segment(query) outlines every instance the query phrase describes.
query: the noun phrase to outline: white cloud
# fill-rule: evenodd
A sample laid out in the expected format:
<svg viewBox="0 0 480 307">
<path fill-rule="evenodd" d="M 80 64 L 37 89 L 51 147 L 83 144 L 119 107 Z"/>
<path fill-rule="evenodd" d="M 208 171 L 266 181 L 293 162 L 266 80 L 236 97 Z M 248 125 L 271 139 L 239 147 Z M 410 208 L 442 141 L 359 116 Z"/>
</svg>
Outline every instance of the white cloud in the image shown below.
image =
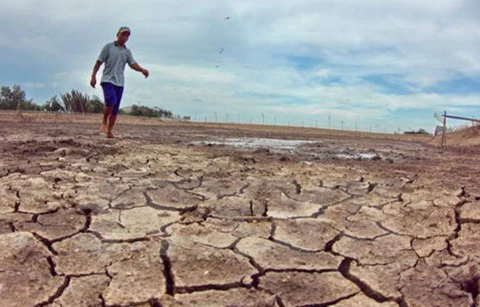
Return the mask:
<svg viewBox="0 0 480 307">
<path fill-rule="evenodd" d="M 33 88 L 40 89 L 45 88 L 48 86 L 44 83 L 38 83 L 28 82 L 21 85 L 28 89 L 29 88 Z"/>
<path fill-rule="evenodd" d="M 232 84 L 235 80 L 235 76 L 234 74 L 219 70 L 213 67 L 209 68 L 198 67 L 179 65 L 168 65 L 150 64 L 146 63 L 146 66 L 150 68 L 150 72 L 154 74 L 151 78 L 155 78 L 157 77 L 162 80 L 186 82 L 209 84 L 207 83 L 223 83 Z"/>
<path fill-rule="evenodd" d="M 327 69 L 319 69 L 314 73 L 314 77 L 315 76 L 322 78 L 328 78 L 331 74 L 329 70 Z"/>
</svg>

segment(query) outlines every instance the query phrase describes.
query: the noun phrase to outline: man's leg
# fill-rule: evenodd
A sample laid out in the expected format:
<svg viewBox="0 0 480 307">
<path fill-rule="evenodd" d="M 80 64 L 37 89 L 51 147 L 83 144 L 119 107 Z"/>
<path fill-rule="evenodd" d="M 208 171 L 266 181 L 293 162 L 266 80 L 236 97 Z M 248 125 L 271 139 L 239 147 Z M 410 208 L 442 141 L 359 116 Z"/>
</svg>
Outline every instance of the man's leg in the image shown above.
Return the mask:
<svg viewBox="0 0 480 307">
<path fill-rule="evenodd" d="M 110 117 L 111 119 L 111 115 L 113 107 L 114 106 L 104 106 L 103 122 L 102 123 L 100 130 L 103 133 L 107 133 L 108 131 L 108 121 Z"/>
<path fill-rule="evenodd" d="M 108 130 L 109 122 L 110 119 L 117 99 L 116 94 L 114 87 L 114 85 L 110 83 L 101 83 L 102 89 L 103 89 L 105 105 L 104 107 L 104 111 L 102 124 L 100 130 L 103 134 L 104 133 L 108 134 Z"/>
<path fill-rule="evenodd" d="M 108 124 L 107 137 L 110 138 L 115 138 L 115 137 L 112 131 L 116 121 L 117 116 L 112 114 L 111 113 Z"/>
<path fill-rule="evenodd" d="M 112 106 L 112 110 L 110 116 L 108 126 L 107 137 L 109 138 L 113 138 L 115 137 L 112 131 L 116 121 L 117 115 L 118 114 L 123 93 L 123 87 L 114 86 L 116 100 L 114 105 Z"/>
</svg>

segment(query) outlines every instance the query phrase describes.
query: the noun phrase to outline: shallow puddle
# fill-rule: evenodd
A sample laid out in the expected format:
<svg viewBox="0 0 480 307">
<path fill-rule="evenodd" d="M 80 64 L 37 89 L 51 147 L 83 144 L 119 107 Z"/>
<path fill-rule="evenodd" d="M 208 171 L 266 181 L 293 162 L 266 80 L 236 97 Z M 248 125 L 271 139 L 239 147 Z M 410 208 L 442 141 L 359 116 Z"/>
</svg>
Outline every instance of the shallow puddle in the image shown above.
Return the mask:
<svg viewBox="0 0 480 307">
<path fill-rule="evenodd" d="M 342 159 L 353 160 L 351 159 L 358 160 L 363 160 L 380 159 L 380 157 L 378 154 L 374 153 L 356 153 L 354 154 L 340 154 L 336 155 L 337 158 Z"/>
<path fill-rule="evenodd" d="M 247 148 L 265 148 L 277 150 L 295 150 L 299 145 L 308 144 L 321 143 L 318 141 L 294 140 L 273 139 L 261 138 L 227 138 L 222 140 L 202 141 L 192 142 L 192 144 L 197 145 L 228 145 L 236 147 Z"/>
<path fill-rule="evenodd" d="M 195 145 L 223 145 L 232 146 L 237 148 L 250 149 L 267 149 L 272 152 L 283 153 L 293 153 L 305 156 L 315 157 L 318 159 L 329 159 L 352 160 L 382 160 L 384 157 L 374 152 L 361 152 L 354 149 L 346 149 L 342 146 L 332 146 L 320 141 L 296 140 L 275 139 L 263 138 L 217 138 L 212 140 L 202 141 L 196 141 L 189 143 Z"/>
</svg>

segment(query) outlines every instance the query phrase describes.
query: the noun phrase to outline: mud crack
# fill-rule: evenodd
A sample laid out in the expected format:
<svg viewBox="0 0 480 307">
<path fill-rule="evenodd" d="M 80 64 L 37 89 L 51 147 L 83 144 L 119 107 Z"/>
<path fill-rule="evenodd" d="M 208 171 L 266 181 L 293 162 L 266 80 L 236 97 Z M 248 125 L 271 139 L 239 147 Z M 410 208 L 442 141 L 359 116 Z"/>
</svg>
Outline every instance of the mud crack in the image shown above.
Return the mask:
<svg viewBox="0 0 480 307">
<path fill-rule="evenodd" d="M 446 240 L 447 246 L 447 250 L 449 254 L 457 258 L 461 258 L 461 256 L 454 253 L 452 249 L 453 248 L 450 241 L 458 238 L 459 236 L 459 232 L 461 231 L 462 227 L 462 221 L 460 216 L 461 214 L 461 210 L 462 206 L 469 202 L 465 200 L 462 200 L 456 205 L 454 210 L 455 216 L 455 221 L 457 225 L 457 226 L 454 230 L 453 234 L 447 239 Z M 463 187 L 462 189 L 462 193 L 459 195 L 463 195 L 466 193 Z"/>
<path fill-rule="evenodd" d="M 353 293 L 353 294 L 343 297 L 327 302 L 319 304 L 313 304 L 301 305 L 298 307 L 326 307 L 334 305 L 340 302 L 351 298 L 357 295 L 359 293 Z"/>
<path fill-rule="evenodd" d="M 480 277 L 476 277 L 476 278 L 469 280 L 465 282 L 461 283 L 461 289 L 471 295 L 473 302 L 470 307 L 478 307 L 476 303 L 480 290 Z"/>
<path fill-rule="evenodd" d="M 241 239 L 235 241 L 229 249 L 230 249 L 235 253 L 241 256 L 246 258 L 249 262 L 249 263 L 259 272 L 252 275 L 251 276 L 252 280 L 251 287 L 252 287 L 258 290 L 259 288 L 260 279 L 258 279 L 266 273 L 266 272 L 264 268 L 259 264 L 258 264 L 252 256 L 243 253 L 235 247 L 241 240 Z"/>
<path fill-rule="evenodd" d="M 149 237 L 143 237 L 127 239 L 106 239 L 99 233 L 95 231 L 89 230 L 85 232 L 93 235 L 103 243 L 117 244 L 126 243 L 131 243 L 151 241 Z"/>
<path fill-rule="evenodd" d="M 350 273 L 350 269 L 351 263 L 356 260 L 346 257 L 341 263 L 338 269 L 341 274 L 346 278 L 358 286 L 365 295 L 371 298 L 380 303 L 389 302 L 395 302 L 402 306 L 401 303 L 402 299 L 396 299 L 392 297 L 387 297 L 380 293 L 372 289 L 368 284 L 364 282 L 359 278 Z"/>
<path fill-rule="evenodd" d="M 147 191 L 144 191 L 143 194 L 146 200 L 147 206 L 157 210 L 175 212 L 181 212 L 187 210 L 195 210 L 196 206 L 192 206 L 188 208 L 177 208 L 166 206 L 164 206 L 154 203 L 152 198 L 148 195 Z"/>
<path fill-rule="evenodd" d="M 241 288 L 248 288 L 240 282 L 235 282 L 233 283 L 225 284 L 221 284 L 215 285 L 217 284 L 201 285 L 195 286 L 179 287 L 176 289 L 178 294 L 179 293 L 189 293 L 207 291 L 212 290 L 223 291 L 227 291 L 232 289 Z"/>
<path fill-rule="evenodd" d="M 169 258 L 167 253 L 170 245 L 168 241 L 164 240 L 163 239 L 160 251 L 160 256 L 164 265 L 163 275 L 164 275 L 166 282 L 166 294 L 173 296 L 174 296 L 175 292 L 175 283 L 174 276 L 172 270 L 172 266 L 170 258 Z"/>
<path fill-rule="evenodd" d="M 343 237 L 343 233 L 341 232 L 340 232 L 331 240 L 326 243 L 324 249 L 325 252 L 328 252 L 336 256 L 340 256 L 341 255 L 333 251 L 333 247 L 335 243 L 336 243 Z"/>
<path fill-rule="evenodd" d="M 51 304 L 58 298 L 62 296 L 66 288 L 68 288 L 69 285 L 72 277 L 66 276 L 63 283 L 51 297 L 45 302 L 40 303 L 34 306 L 37 307 L 43 307 Z"/>
<path fill-rule="evenodd" d="M 50 252 L 54 255 L 58 255 L 58 252 L 52 247 L 53 243 L 47 239 L 38 234 L 34 232 L 33 231 L 33 236 L 38 240 L 44 245 L 45 245 Z"/>
<path fill-rule="evenodd" d="M 293 180 L 292 184 L 295 186 L 296 194 L 301 194 L 302 188 L 302 186 L 296 181 L 298 180 Z"/>
<path fill-rule="evenodd" d="M 58 275 L 56 271 L 56 264 L 51 256 L 48 256 L 47 259 L 47 261 L 49 265 L 50 272 L 52 276 L 56 276 Z"/>
</svg>

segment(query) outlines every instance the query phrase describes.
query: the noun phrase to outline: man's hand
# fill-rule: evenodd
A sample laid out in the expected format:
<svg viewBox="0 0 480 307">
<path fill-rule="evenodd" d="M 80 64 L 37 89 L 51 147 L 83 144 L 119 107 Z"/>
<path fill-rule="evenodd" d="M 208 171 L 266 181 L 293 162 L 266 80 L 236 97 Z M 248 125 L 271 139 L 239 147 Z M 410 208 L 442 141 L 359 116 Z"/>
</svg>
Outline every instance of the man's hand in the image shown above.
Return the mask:
<svg viewBox="0 0 480 307">
<path fill-rule="evenodd" d="M 138 63 L 133 63 L 135 64 L 130 65 L 131 68 L 136 71 L 140 72 L 145 76 L 143 77 L 148 78 L 149 74 L 149 71 L 141 67 Z"/>
<path fill-rule="evenodd" d="M 96 75 L 99 69 L 102 64 L 103 63 L 97 60 L 94 66 L 90 82 L 90 84 L 94 89 L 96 85 Z"/>
<path fill-rule="evenodd" d="M 91 87 L 95 88 L 96 84 L 97 80 L 96 82 L 96 77 L 97 76 L 93 75 L 91 77 L 90 83 Z"/>
</svg>

